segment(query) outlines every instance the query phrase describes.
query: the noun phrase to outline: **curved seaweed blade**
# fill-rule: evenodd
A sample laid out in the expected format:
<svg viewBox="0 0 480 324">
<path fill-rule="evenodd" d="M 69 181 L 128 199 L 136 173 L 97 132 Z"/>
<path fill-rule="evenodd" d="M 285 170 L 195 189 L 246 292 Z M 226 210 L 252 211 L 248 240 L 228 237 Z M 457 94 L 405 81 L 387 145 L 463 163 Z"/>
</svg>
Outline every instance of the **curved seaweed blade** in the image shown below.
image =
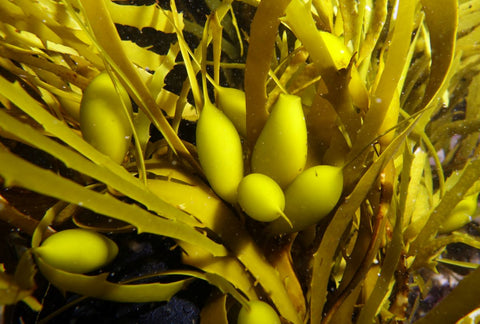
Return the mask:
<svg viewBox="0 0 480 324">
<path fill-rule="evenodd" d="M 213 255 L 222 256 L 229 254 L 224 247 L 214 242 L 194 228 L 173 220 L 154 215 L 136 205 L 127 204 L 112 197 L 92 191 L 81 186 L 52 172 L 33 165 L 9 152 L 4 148 L 0 146 L 0 162 L 2 166 L 0 174 L 5 180 L 6 186 L 19 186 L 52 197 L 85 207 L 97 213 L 129 223 L 136 227 L 139 233 L 146 232 L 170 237 L 186 241 L 203 247 Z"/>
<path fill-rule="evenodd" d="M 86 296 L 118 302 L 128 302 L 137 303 L 159 301 L 167 301 L 180 290 L 184 289 L 191 279 L 185 279 L 176 281 L 169 283 L 128 284 L 118 284 L 107 281 L 108 273 L 92 276 L 70 273 L 52 267 L 45 262 L 40 257 L 36 257 L 36 262 L 43 276 L 51 283 L 58 288 Z"/>
<path fill-rule="evenodd" d="M 441 89 L 443 84 L 447 81 L 446 78 L 454 58 L 456 39 L 458 24 L 458 13 L 457 15 L 458 6 L 456 0 L 421 0 L 425 14 L 425 18 L 428 28 L 432 54 L 432 61 L 430 71 L 430 76 L 420 109 L 427 106 L 437 97 L 439 89 Z"/>
<path fill-rule="evenodd" d="M 271 62 L 274 52 L 275 39 L 277 35 L 279 23 L 279 19 L 284 13 L 291 0 L 262 0 L 259 5 L 251 25 L 250 43 L 245 68 L 245 78 L 246 108 L 247 138 L 250 145 L 253 146 L 262 129 L 267 118 L 266 103 L 267 99 L 265 86 Z"/>
<path fill-rule="evenodd" d="M 395 92 L 405 65 L 409 63 L 406 61 L 407 55 L 410 45 L 413 23 L 415 7 L 413 1 L 409 0 L 399 2 L 398 15 L 388 48 L 388 54 L 385 63 L 385 68 L 382 73 L 377 87 L 371 97 L 371 105 L 366 115 L 362 126 L 354 143 L 347 159 L 349 161 L 360 154 L 373 140 L 378 135 L 378 131 L 385 117 Z M 348 170 L 357 166 L 352 165 Z"/>
</svg>

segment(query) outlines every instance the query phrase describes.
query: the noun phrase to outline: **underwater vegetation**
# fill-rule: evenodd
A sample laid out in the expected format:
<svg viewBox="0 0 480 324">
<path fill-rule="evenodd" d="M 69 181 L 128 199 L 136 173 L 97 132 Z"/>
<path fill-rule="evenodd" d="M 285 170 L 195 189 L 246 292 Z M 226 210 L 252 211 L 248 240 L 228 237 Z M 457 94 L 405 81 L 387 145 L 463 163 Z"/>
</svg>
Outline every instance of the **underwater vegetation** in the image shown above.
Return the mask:
<svg viewBox="0 0 480 324">
<path fill-rule="evenodd" d="M 26 304 L 45 323 L 86 298 L 125 303 L 167 302 L 201 281 L 212 289 L 200 312 L 200 323 L 384 323 L 397 322 L 434 323 L 471 323 L 468 314 L 480 308 L 480 270 L 474 261 L 450 258 L 447 249 L 455 244 L 480 249 L 480 231 L 475 221 L 480 185 L 480 0 L 223 0 L 188 1 L 0 0 L 0 220 L 3 227 L 15 232 L 18 240 L 7 243 L 15 250 L 14 257 L 0 259 L 0 305 Z M 126 255 L 125 236 L 170 240 L 180 259 L 175 267 L 153 268 L 126 279 L 116 277 L 111 265 Z M 458 270 L 459 283 L 446 297 L 426 312 L 419 309 L 432 287 L 431 273 Z M 67 296 L 78 296 L 60 307 L 48 307 L 44 285 Z M 41 202 L 34 216 L 23 208 Z M 143 42 L 141 34 L 155 35 Z"/>
</svg>

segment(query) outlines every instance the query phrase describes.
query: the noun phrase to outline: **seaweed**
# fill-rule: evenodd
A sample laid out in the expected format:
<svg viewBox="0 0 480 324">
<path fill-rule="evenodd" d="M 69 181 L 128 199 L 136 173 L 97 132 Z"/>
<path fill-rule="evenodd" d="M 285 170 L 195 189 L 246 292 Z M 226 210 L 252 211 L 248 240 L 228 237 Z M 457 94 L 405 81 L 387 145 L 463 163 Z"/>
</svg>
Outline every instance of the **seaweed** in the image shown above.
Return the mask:
<svg viewBox="0 0 480 324">
<path fill-rule="evenodd" d="M 455 260 L 446 250 L 457 243 L 479 249 L 476 200 L 480 189 L 479 140 L 480 1 L 476 0 L 342 0 L 312 1 L 294 0 L 230 1 L 208 0 L 189 8 L 189 2 L 177 1 L 148 3 L 104 0 L 17 0 L 0 2 L 0 219 L 2 226 L 17 230 L 24 240 L 11 243 L 16 253 L 0 263 L 0 304 L 10 307 L 24 303 L 42 320 L 50 320 L 82 300 L 104 299 L 117 303 L 148 303 L 173 301 L 200 281 L 212 288 L 209 299 L 201 302 L 201 323 L 233 323 L 240 307 L 249 307 L 249 301 L 260 299 L 272 305 L 284 323 L 304 323 L 469 322 L 468 314 L 480 308 L 476 293 L 480 287 L 478 264 L 473 260 Z M 210 186 L 197 155 L 195 136 L 185 136 L 180 130 L 185 123 L 195 126 L 206 100 L 219 104 L 222 86 L 243 91 L 246 134 L 242 141 L 245 175 L 250 173 L 250 159 L 257 140 L 280 93 L 300 96 L 308 132 L 307 168 L 323 163 L 343 168 L 343 195 L 328 216 L 300 232 L 271 234 L 268 225 L 251 219 L 237 205 L 222 200 Z M 120 243 L 124 237 L 168 238 L 182 257 L 171 267 L 156 267 L 125 280 L 108 265 L 95 273 L 73 274 L 51 266 L 34 251 L 49 236 L 73 226 L 101 232 Z M 92 79 L 106 71 L 117 90 L 125 88 L 135 107 L 127 122 L 132 132 L 131 144 L 123 162 L 117 163 L 83 139 L 80 125 L 82 95 Z M 431 310 L 419 312 L 419 300 L 429 294 L 433 273 L 444 273 L 446 268 L 462 269 L 458 286 Z M 36 203 L 13 198 L 19 188 L 53 200 L 38 216 L 22 210 L 22 205 Z M 45 284 L 79 297 L 54 311 L 45 297 Z M 14 149 L 20 144 L 33 156 L 41 152 L 50 163 L 37 163 Z M 150 313 L 138 316 L 144 322 L 162 315 L 163 310 L 148 306 Z M 129 36 L 137 35 L 151 31 L 155 39 L 139 42 Z M 115 110 L 124 115 L 125 102 Z M 61 172 L 51 165 L 61 165 Z"/>
</svg>

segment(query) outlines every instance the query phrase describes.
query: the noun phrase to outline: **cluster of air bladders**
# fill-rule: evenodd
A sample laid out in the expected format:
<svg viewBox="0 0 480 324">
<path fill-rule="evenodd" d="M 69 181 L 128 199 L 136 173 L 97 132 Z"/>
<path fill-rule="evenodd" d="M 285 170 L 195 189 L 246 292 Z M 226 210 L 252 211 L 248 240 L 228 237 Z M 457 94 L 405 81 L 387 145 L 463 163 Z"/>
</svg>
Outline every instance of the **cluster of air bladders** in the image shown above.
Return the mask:
<svg viewBox="0 0 480 324">
<path fill-rule="evenodd" d="M 241 138 L 246 138 L 246 114 L 245 93 L 238 89 L 215 86 L 217 91 L 217 107 L 207 100 L 198 120 L 196 139 L 200 163 L 213 190 L 223 199 L 232 204 L 239 204 L 248 216 L 262 222 L 270 222 L 268 228 L 269 234 L 277 234 L 301 231 L 311 225 L 317 223 L 335 207 L 342 193 L 343 184 L 342 167 L 319 165 L 304 170 L 307 159 L 307 130 L 300 97 L 293 95 L 281 94 L 271 109 L 270 115 L 255 144 L 251 157 L 250 174 L 244 173 L 244 159 Z M 123 161 L 128 150 L 132 134 L 131 126 L 129 120 L 133 115 L 130 99 L 125 89 L 118 83 L 114 84 L 106 71 L 94 78 L 84 92 L 82 99 L 80 113 L 80 124 L 82 135 L 86 141 L 118 163 Z M 440 229 L 440 233 L 447 233 L 462 227 L 471 220 L 471 215 L 475 212 L 478 193 L 464 199 L 452 212 L 450 216 Z M 119 107 L 123 108 L 120 114 Z"/>
<path fill-rule="evenodd" d="M 271 235 L 301 231 L 318 222 L 333 210 L 341 196 L 343 187 L 342 167 L 321 165 L 305 168 L 307 161 L 307 130 L 300 96 L 281 94 L 273 105 L 267 120 L 256 141 L 249 161 L 251 173 L 245 175 L 244 158 L 241 137 L 246 138 L 246 112 L 245 93 L 237 89 L 216 86 L 218 108 L 206 100 L 197 125 L 196 138 L 199 160 L 209 184 L 219 197 L 233 205 L 238 204 L 249 217 L 261 222 L 268 222 L 267 231 Z M 134 115 L 127 91 L 119 83 L 114 84 L 106 71 L 94 78 L 85 90 L 82 99 L 80 113 L 80 124 L 82 135 L 90 144 L 119 163 L 123 161 L 128 150 L 132 133 L 130 118 Z M 61 231 L 46 240 L 34 251 L 56 268 L 75 273 L 84 273 L 92 271 L 108 263 L 116 256 L 118 249 L 114 242 L 97 233 L 80 229 Z M 476 208 L 478 192 L 465 198 L 456 206 L 447 220 L 439 229 L 440 233 L 447 233 L 456 230 L 469 222 Z M 69 253 L 73 250 L 78 251 L 75 255 Z M 123 108 L 119 114 L 119 107 Z"/>
<path fill-rule="evenodd" d="M 268 229 L 271 234 L 296 232 L 318 222 L 334 208 L 341 196 L 343 185 L 342 168 L 333 166 L 319 165 L 305 169 L 307 158 L 307 130 L 300 96 L 281 94 L 275 103 L 251 153 L 251 173 L 244 174 L 244 158 L 241 137 L 246 137 L 246 113 L 245 94 L 241 90 L 217 86 L 219 109 L 206 100 L 197 125 L 196 138 L 199 160 L 209 184 L 219 197 L 231 204 L 238 204 L 249 217 L 261 222 L 269 222 Z M 85 90 L 82 99 L 80 113 L 80 124 L 82 135 L 90 144 L 119 163 L 123 161 L 128 150 L 132 132 L 129 120 L 133 114 L 128 94 L 119 83 L 114 84 L 106 71 L 94 78 Z M 36 252 L 52 265 L 69 272 L 84 273 L 98 268 L 112 260 L 118 250 L 114 243 L 99 234 L 83 230 L 69 230 L 54 235 L 43 242 Z M 87 241 L 97 246 L 94 250 L 102 252 L 90 254 L 85 264 L 85 258 L 65 259 L 66 250 L 72 250 L 72 246 Z M 89 252 L 91 247 L 76 246 L 74 250 Z M 65 248 L 56 249 L 59 244 Z M 80 265 L 77 260 L 83 260 Z"/>
<path fill-rule="evenodd" d="M 244 156 L 240 139 L 246 135 L 246 109 L 244 92 L 236 89 L 217 87 L 218 95 L 218 108 L 206 100 L 197 125 L 196 137 L 198 154 L 200 163 L 211 186 L 218 196 L 232 204 L 239 204 L 246 214 L 257 221 L 270 222 L 267 228 L 270 234 L 298 232 L 318 222 L 333 210 L 342 193 L 343 183 L 342 167 L 319 165 L 305 169 L 307 158 L 307 129 L 300 96 L 281 94 L 271 108 L 271 111 L 251 153 L 250 167 L 251 173 L 244 174 Z"/>
</svg>

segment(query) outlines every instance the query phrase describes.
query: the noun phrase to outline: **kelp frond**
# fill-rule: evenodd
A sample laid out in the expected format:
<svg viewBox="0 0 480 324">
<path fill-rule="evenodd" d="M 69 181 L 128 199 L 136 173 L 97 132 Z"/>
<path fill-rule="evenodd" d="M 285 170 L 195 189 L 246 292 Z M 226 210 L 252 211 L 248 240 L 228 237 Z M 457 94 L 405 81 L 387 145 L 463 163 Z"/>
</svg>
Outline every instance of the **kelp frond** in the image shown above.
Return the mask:
<svg viewBox="0 0 480 324">
<path fill-rule="evenodd" d="M 219 294 L 208 301 L 202 312 L 202 321 L 227 323 L 227 315 L 259 298 L 269 303 L 286 323 L 382 323 L 390 321 L 456 322 L 480 306 L 474 295 L 480 288 L 479 268 L 469 260 L 450 260 L 445 252 L 450 244 L 459 243 L 480 249 L 479 238 L 463 227 L 474 218 L 480 184 L 479 146 L 480 90 L 480 0 L 359 0 L 317 0 L 207 1 L 199 5 L 206 14 L 202 16 L 181 1 L 136 5 L 122 1 L 64 0 L 18 0 L 0 2 L 0 177 L 3 191 L 17 186 L 58 201 L 37 220 L 17 210 L 12 202 L 0 195 L 0 219 L 31 237 L 31 245 L 17 261 L 15 274 L 0 268 L 0 304 L 26 303 L 37 312 L 43 307 L 35 297 L 37 269 L 53 286 L 85 296 L 121 302 L 166 301 L 197 278 L 217 287 Z M 213 190 L 198 158 L 195 139 L 182 133 L 182 125 L 197 122 L 207 100 L 219 105 L 221 90 L 233 87 L 244 105 L 240 113 L 247 130 L 241 142 L 246 175 L 251 172 L 252 152 L 278 98 L 287 93 L 300 97 L 308 135 L 308 152 L 305 168 L 325 164 L 340 167 L 343 173 L 343 194 L 334 208 L 323 220 L 293 234 L 270 235 L 267 225 L 250 219 L 237 204 L 226 203 Z M 118 234 L 128 229 L 173 239 L 182 251 L 182 262 L 187 268 L 152 274 L 126 282 L 111 283 L 106 272 L 95 275 L 73 274 L 54 267 L 34 253 L 36 248 L 70 219 L 73 225 L 106 232 L 100 223 L 86 224 L 77 217 L 83 208 L 118 221 L 107 229 Z M 83 138 L 80 113 L 83 96 L 92 79 L 107 72 L 117 91 L 123 86 L 135 105 L 131 116 L 125 107 L 115 107 L 117 114 L 125 114 L 132 134 L 131 146 L 120 165 Z M 416 288 L 423 297 L 428 293 L 428 271 L 442 272 L 446 265 L 467 268 L 469 273 L 441 303 L 419 320 L 416 305 L 407 299 Z M 14 150 L 17 143 L 39 151 L 71 171 L 67 174 L 52 171 L 26 159 Z M 160 35 L 145 45 L 127 34 L 141 34 L 143 29 Z M 166 277 L 173 278 L 168 284 L 158 279 Z M 134 283 L 148 277 L 150 283 Z"/>
</svg>

